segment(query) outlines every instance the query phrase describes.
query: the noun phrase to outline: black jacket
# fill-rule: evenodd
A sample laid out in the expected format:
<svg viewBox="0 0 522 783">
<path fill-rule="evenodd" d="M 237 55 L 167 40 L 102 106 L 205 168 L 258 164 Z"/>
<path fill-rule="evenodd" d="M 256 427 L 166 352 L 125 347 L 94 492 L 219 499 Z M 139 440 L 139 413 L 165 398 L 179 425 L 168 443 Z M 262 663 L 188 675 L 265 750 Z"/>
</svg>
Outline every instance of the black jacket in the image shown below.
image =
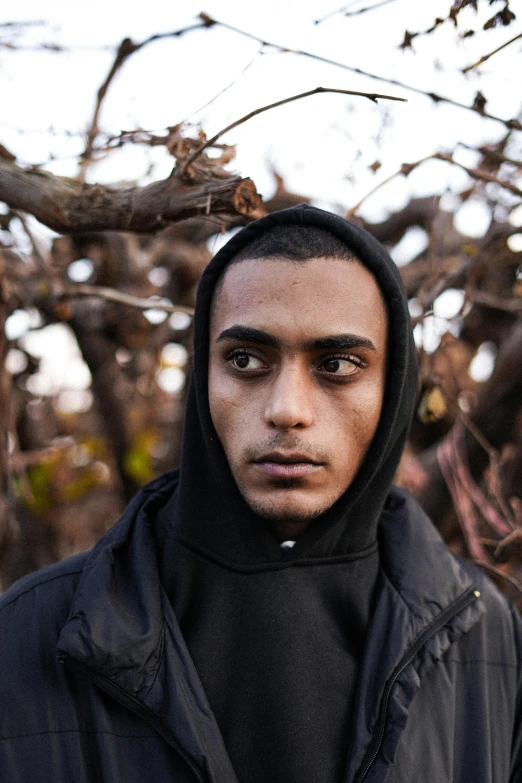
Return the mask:
<svg viewBox="0 0 522 783">
<path fill-rule="evenodd" d="M 176 477 L 170 473 L 150 485 L 134 500 L 118 524 L 92 550 L 20 580 L 0 601 L 0 780 L 12 783 L 187 782 L 236 783 L 242 772 L 236 776 L 170 605 L 160 582 L 152 527 L 158 511 L 171 496 Z M 381 567 L 376 604 L 368 634 L 357 690 L 355 732 L 346 745 L 346 783 L 418 783 L 424 781 L 463 783 L 505 783 L 522 780 L 521 725 L 522 623 L 507 601 L 481 572 L 453 557 L 419 507 L 402 491 L 392 488 L 378 526 Z"/>
</svg>

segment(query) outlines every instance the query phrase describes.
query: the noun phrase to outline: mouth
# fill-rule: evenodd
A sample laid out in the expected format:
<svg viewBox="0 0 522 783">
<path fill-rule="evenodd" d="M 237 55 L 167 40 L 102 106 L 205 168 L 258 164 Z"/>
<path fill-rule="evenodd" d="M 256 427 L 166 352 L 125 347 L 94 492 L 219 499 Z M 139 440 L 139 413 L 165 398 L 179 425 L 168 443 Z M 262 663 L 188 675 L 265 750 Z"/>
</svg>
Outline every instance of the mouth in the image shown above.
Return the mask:
<svg viewBox="0 0 522 783">
<path fill-rule="evenodd" d="M 271 452 L 253 461 L 256 468 L 267 475 L 273 478 L 300 478 L 320 470 L 325 464 L 315 460 L 304 454 L 295 452 L 290 453 L 276 452 Z"/>
</svg>

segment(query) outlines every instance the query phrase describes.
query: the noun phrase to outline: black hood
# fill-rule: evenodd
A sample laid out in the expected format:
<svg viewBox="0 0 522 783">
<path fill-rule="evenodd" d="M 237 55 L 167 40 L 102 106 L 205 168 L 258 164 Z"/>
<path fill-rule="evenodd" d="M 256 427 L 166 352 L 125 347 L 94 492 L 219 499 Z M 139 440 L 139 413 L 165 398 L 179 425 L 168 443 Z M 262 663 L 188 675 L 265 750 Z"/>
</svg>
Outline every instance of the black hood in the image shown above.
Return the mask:
<svg viewBox="0 0 522 783">
<path fill-rule="evenodd" d="M 301 206 L 267 216 L 237 233 L 216 255 L 203 274 L 198 294 L 195 318 L 194 372 L 188 395 L 180 472 L 174 494 L 157 516 L 156 531 L 161 578 L 240 783 L 340 783 L 345 772 L 348 741 L 352 728 L 354 695 L 379 575 L 377 527 L 405 441 L 416 395 L 416 362 L 407 305 L 398 271 L 385 250 L 361 228 L 322 210 Z M 381 418 L 367 456 L 348 490 L 326 513 L 314 520 L 289 552 L 284 553 L 265 522 L 248 507 L 236 486 L 210 417 L 207 381 L 211 303 L 217 280 L 234 255 L 263 231 L 281 224 L 319 227 L 337 235 L 375 276 L 387 304 L 389 328 L 389 367 Z"/>
<path fill-rule="evenodd" d="M 176 532 L 192 540 L 194 544 L 241 567 L 255 567 L 281 561 L 283 556 L 277 543 L 262 521 L 250 509 L 237 488 L 211 420 L 208 399 L 208 366 L 210 309 L 216 282 L 232 258 L 254 239 L 272 227 L 283 225 L 313 226 L 326 230 L 340 239 L 374 275 L 381 290 L 388 310 L 389 336 L 388 374 L 381 417 L 377 431 L 363 464 L 350 487 L 331 509 L 314 522 L 300 538 L 290 557 L 294 559 L 336 556 L 363 549 L 375 541 L 377 523 L 405 443 L 417 391 L 417 366 L 406 297 L 398 270 L 385 249 L 367 232 L 353 223 L 320 209 L 303 205 L 268 215 L 238 232 L 214 257 L 203 274 L 198 291 L 194 329 L 194 370 L 187 401 L 179 486 L 172 512 L 178 523 Z"/>
</svg>

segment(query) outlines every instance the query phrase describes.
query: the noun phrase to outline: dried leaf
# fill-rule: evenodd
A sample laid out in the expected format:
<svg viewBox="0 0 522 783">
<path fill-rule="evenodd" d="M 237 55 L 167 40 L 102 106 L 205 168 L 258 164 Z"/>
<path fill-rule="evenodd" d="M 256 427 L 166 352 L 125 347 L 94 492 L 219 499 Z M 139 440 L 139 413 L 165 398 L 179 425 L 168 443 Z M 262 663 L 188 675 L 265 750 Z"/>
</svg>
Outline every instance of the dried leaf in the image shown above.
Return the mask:
<svg viewBox="0 0 522 783">
<path fill-rule="evenodd" d="M 431 423 L 438 421 L 446 416 L 447 408 L 446 400 L 439 386 L 435 386 L 423 393 L 418 410 L 418 417 L 424 424 Z"/>
<path fill-rule="evenodd" d="M 412 48 L 412 42 L 414 38 L 419 34 L 415 33 L 411 33 L 407 30 L 406 29 L 404 36 L 404 38 L 402 42 L 398 47 L 404 50 L 408 48 Z"/>
<path fill-rule="evenodd" d="M 404 175 L 406 178 L 418 165 L 418 163 L 413 163 L 409 164 L 404 162 L 401 166 L 400 173 Z"/>
<path fill-rule="evenodd" d="M 492 29 L 498 27 L 503 26 L 507 26 L 516 19 L 515 15 L 509 8 L 507 3 L 505 7 L 502 11 L 497 13 L 486 22 L 483 27 L 484 30 Z"/>
<path fill-rule="evenodd" d="M 472 109 L 480 113 L 484 112 L 487 100 L 480 90 L 475 95 L 473 106 L 472 104 Z"/>
<path fill-rule="evenodd" d="M 455 0 L 450 10 L 449 17 L 454 23 L 457 27 L 457 17 L 461 10 L 467 6 L 472 6 L 476 12 L 478 9 L 477 4 L 477 0 Z"/>
</svg>

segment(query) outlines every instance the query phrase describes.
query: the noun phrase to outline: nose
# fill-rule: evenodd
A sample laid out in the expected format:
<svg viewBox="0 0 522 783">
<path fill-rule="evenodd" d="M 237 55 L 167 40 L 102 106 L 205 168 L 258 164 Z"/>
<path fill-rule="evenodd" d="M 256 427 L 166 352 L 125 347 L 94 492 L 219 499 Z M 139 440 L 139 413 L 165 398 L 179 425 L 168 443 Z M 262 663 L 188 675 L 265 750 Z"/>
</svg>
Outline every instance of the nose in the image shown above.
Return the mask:
<svg viewBox="0 0 522 783">
<path fill-rule="evenodd" d="M 314 417 L 313 408 L 313 394 L 310 385 L 310 379 L 304 369 L 297 366 L 287 366 L 280 369 L 271 386 L 265 409 L 265 421 L 269 426 L 284 430 L 309 427 L 313 422 Z"/>
</svg>

